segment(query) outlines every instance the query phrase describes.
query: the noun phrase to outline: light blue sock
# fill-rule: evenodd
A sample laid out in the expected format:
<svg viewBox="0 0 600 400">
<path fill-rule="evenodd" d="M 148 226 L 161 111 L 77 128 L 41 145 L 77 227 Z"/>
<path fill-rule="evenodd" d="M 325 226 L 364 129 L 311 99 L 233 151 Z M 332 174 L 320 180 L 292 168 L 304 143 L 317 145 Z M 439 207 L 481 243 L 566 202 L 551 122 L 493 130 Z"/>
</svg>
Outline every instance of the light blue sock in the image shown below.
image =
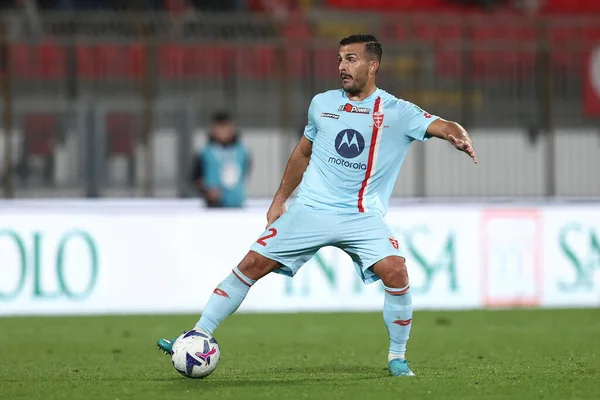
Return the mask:
<svg viewBox="0 0 600 400">
<path fill-rule="evenodd" d="M 383 312 L 384 321 L 386 325 L 390 339 L 390 343 L 389 352 L 392 359 L 395 356 L 404 356 L 409 335 L 412 323 L 412 319 L 413 311 L 411 294 L 409 285 L 399 289 L 393 288 L 385 288 L 385 296 Z"/>
<path fill-rule="evenodd" d="M 250 288 L 255 282 L 241 273 L 236 266 L 228 277 L 218 285 L 209 299 L 196 326 L 212 335 L 215 329 L 222 323 L 224 319 L 235 312 L 243 301 L 247 294 Z"/>
</svg>

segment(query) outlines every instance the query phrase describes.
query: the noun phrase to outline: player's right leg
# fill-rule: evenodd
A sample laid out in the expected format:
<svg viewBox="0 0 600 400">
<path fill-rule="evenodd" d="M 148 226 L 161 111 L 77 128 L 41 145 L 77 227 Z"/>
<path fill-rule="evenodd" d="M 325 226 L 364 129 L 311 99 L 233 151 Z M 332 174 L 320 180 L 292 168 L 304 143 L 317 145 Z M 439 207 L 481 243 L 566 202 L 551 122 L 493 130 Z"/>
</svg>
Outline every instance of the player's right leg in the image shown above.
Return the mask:
<svg viewBox="0 0 600 400">
<path fill-rule="evenodd" d="M 202 312 L 201 318 L 193 329 L 211 335 L 226 318 L 237 310 L 245 298 L 249 290 L 256 281 L 273 271 L 290 276 L 294 275 L 301 266 L 313 256 L 320 247 L 326 244 L 330 237 L 329 226 L 321 216 L 307 214 L 303 208 L 291 206 L 289 210 L 271 225 L 259 238 L 241 262 L 214 290 Z M 168 354 L 172 354 L 172 346 L 175 340 L 159 339 L 158 344 L 159 348 Z"/>
<path fill-rule="evenodd" d="M 258 280 L 279 267 L 279 262 L 268 258 L 254 251 L 249 251 L 240 263 L 214 290 L 203 310 L 201 317 L 193 329 L 202 332 L 206 333 L 212 336 L 214 331 L 225 319 L 236 311 L 242 303 L 253 284 Z M 168 354 L 172 354 L 172 346 L 176 338 L 174 339 L 159 339 L 158 344 L 159 348 Z"/>
<path fill-rule="evenodd" d="M 204 331 L 212 335 L 216 328 L 223 322 L 225 318 L 234 313 L 239 307 L 245 298 L 250 289 L 255 282 L 269 273 L 279 267 L 279 263 L 260 254 L 254 251 L 249 251 L 239 265 L 233 269 L 229 276 L 223 281 L 215 289 L 212 294 L 202 313 L 201 317 L 196 325 L 197 329 Z"/>
</svg>

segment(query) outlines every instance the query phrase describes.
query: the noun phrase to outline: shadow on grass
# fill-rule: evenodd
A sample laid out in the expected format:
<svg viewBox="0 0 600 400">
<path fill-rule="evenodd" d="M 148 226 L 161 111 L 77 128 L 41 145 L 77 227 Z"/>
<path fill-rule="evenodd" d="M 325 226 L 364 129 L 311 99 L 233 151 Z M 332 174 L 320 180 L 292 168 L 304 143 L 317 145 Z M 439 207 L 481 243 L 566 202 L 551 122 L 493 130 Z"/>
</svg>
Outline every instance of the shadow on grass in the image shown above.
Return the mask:
<svg viewBox="0 0 600 400">
<path fill-rule="evenodd" d="M 199 380 L 182 378 L 178 380 L 171 380 L 175 385 L 187 390 L 193 387 L 210 388 L 239 387 L 289 386 L 325 383 L 330 385 L 339 383 L 340 385 L 355 381 L 375 380 L 388 377 L 387 369 L 374 367 L 333 365 L 331 366 L 284 368 L 274 368 L 261 371 L 254 371 L 250 374 L 246 374 L 239 376 L 229 377 L 218 374 Z"/>
<path fill-rule="evenodd" d="M 247 371 L 243 369 L 221 369 L 205 379 L 190 379 L 177 374 L 174 370 L 170 373 L 151 374 L 146 376 L 135 377 L 131 376 L 117 376 L 110 374 L 98 374 L 90 371 L 80 374 L 67 374 L 60 377 L 53 377 L 52 381 L 61 386 L 68 384 L 78 385 L 93 382 L 128 382 L 140 384 L 146 382 L 156 383 L 169 385 L 171 389 L 181 388 L 183 390 L 189 390 L 193 388 L 209 388 L 248 387 L 269 385 L 274 386 L 286 386 L 303 385 L 309 382 L 313 384 L 320 382 L 346 384 L 353 381 L 360 381 L 384 378 L 388 376 L 386 368 L 376 367 L 331 365 L 313 367 L 301 366 L 303 367 L 270 368 L 259 370 Z M 35 374 L 28 377 L 0 379 L 0 381 L 9 384 L 21 384 L 41 378 Z"/>
</svg>

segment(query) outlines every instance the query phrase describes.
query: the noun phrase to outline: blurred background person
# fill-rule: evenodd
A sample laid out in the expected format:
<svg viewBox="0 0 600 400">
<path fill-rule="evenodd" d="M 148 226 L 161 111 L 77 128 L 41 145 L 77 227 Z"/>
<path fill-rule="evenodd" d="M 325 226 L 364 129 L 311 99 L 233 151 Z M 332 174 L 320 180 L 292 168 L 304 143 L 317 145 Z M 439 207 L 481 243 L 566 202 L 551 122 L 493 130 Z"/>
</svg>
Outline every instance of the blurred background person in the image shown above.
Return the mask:
<svg viewBox="0 0 600 400">
<path fill-rule="evenodd" d="M 192 175 L 193 182 L 201 197 L 204 198 L 208 207 L 242 207 L 246 199 L 246 186 L 251 168 L 251 155 L 246 146 L 242 143 L 234 122 L 227 111 L 219 111 L 213 115 L 207 144 L 199 150 L 194 160 Z"/>
</svg>

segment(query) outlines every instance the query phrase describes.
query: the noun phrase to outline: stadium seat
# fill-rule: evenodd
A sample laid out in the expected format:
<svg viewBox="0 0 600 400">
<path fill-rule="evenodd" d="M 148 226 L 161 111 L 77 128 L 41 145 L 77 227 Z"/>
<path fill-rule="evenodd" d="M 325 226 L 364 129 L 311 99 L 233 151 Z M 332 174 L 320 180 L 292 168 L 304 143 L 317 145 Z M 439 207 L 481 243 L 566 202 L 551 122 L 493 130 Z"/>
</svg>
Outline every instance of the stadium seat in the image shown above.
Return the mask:
<svg viewBox="0 0 600 400">
<path fill-rule="evenodd" d="M 139 78 L 145 76 L 146 70 L 148 51 L 146 45 L 142 43 L 132 43 L 129 47 L 129 53 L 131 65 L 131 73 L 133 77 Z"/>
<path fill-rule="evenodd" d="M 77 71 L 79 78 L 86 79 L 92 79 L 96 77 L 97 64 L 96 63 L 94 49 L 91 45 L 84 44 L 82 45 L 78 45 L 76 51 Z"/>
<path fill-rule="evenodd" d="M 21 156 L 19 172 L 20 178 L 24 181 L 28 181 L 32 170 L 32 157 L 42 159 L 43 165 L 39 174 L 47 184 L 52 184 L 54 177 L 54 161 L 55 155 L 54 150 L 55 144 L 58 134 L 59 123 L 58 118 L 55 114 L 39 113 L 28 113 L 23 116 L 22 123 L 24 146 L 24 151 Z"/>
<path fill-rule="evenodd" d="M 131 78 L 135 76 L 134 71 L 134 67 L 140 68 L 140 60 L 136 61 L 131 47 L 127 45 L 114 45 L 109 43 L 107 44 L 99 44 L 95 50 L 96 61 L 98 68 L 98 74 L 100 77 L 113 78 Z"/>
<path fill-rule="evenodd" d="M 488 19 L 479 20 L 477 25 L 473 28 L 473 39 L 480 42 L 491 41 L 499 41 L 520 43 L 529 42 L 536 39 L 536 34 L 535 21 L 527 19 L 521 19 L 515 20 L 513 16 L 496 16 L 486 18 Z"/>
<path fill-rule="evenodd" d="M 24 44 L 19 44 L 17 43 L 12 45 L 11 50 L 11 60 L 12 68 L 11 73 L 13 77 L 18 78 L 31 78 L 34 76 L 33 69 L 34 64 L 32 53 L 32 47 L 28 45 Z"/>
<path fill-rule="evenodd" d="M 165 43 L 158 46 L 157 50 L 158 64 L 158 72 L 159 76 L 170 79 L 187 78 L 208 78 L 223 77 L 227 75 L 230 61 L 230 52 L 227 48 L 223 48 L 200 45 L 182 45 L 175 43 Z"/>
<path fill-rule="evenodd" d="M 580 14 L 587 15 L 600 14 L 600 2 L 591 0 L 550 0 L 543 3 L 542 8 L 543 13 L 562 15 L 569 14 Z"/>
<path fill-rule="evenodd" d="M 527 44 L 533 44 L 537 34 L 533 24 L 526 21 L 522 23 L 514 21 L 513 17 L 499 16 L 501 17 L 489 17 L 488 21 L 484 21 L 472 28 L 473 50 L 473 73 L 475 77 L 488 78 L 497 78 L 530 75 L 534 72 L 536 54 L 533 49 L 527 48 Z"/>
<path fill-rule="evenodd" d="M 78 76 L 84 79 L 111 79 L 118 78 L 125 79 L 138 78 L 144 75 L 146 63 L 146 49 L 144 45 L 135 43 L 126 45 L 117 45 L 110 43 L 103 43 L 99 44 L 82 44 L 77 46 L 76 53 Z"/>
<path fill-rule="evenodd" d="M 171 43 L 160 44 L 157 49 L 158 63 L 157 65 L 158 69 L 158 73 L 161 78 L 179 78 L 183 77 L 184 51 L 180 45 Z"/>
<path fill-rule="evenodd" d="M 125 64 L 126 60 L 123 59 L 118 47 L 110 44 L 100 44 L 95 47 L 95 61 L 97 68 L 98 77 L 105 78 L 116 77 L 120 75 Z"/>
<path fill-rule="evenodd" d="M 464 30 L 459 24 L 443 24 L 417 23 L 414 28 L 414 33 L 418 39 L 425 42 L 438 43 L 448 41 L 458 41 L 462 39 Z"/>
<path fill-rule="evenodd" d="M 65 77 L 67 69 L 65 49 L 48 41 L 45 41 L 35 45 L 19 43 L 11 45 L 11 52 L 12 76 L 16 78 L 31 79 L 56 79 Z"/>
<path fill-rule="evenodd" d="M 570 45 L 572 43 L 582 44 L 581 31 L 579 27 L 569 26 L 559 26 L 550 28 L 546 31 L 548 43 L 550 47 L 550 56 L 552 65 L 557 68 L 562 69 L 569 69 L 569 66 L 573 64 L 573 59 L 574 53 Z"/>
<path fill-rule="evenodd" d="M 309 51 L 302 49 L 297 49 L 293 48 L 285 51 L 286 57 L 286 62 L 285 66 L 286 74 L 291 77 L 295 78 L 306 77 L 308 73 L 309 67 Z"/>
<path fill-rule="evenodd" d="M 49 41 L 44 41 L 38 45 L 37 49 L 36 60 L 37 71 L 36 75 L 41 78 L 50 79 L 62 78 L 66 76 L 66 53 L 63 47 L 55 44 Z"/>
<path fill-rule="evenodd" d="M 600 26 L 590 25 L 576 25 L 552 27 L 548 29 L 546 33 L 549 45 L 551 50 L 550 55 L 553 65 L 559 68 L 579 72 L 581 71 L 581 65 L 584 55 L 591 49 L 600 43 Z"/>
<path fill-rule="evenodd" d="M 58 132 L 58 118 L 55 114 L 30 113 L 23 116 L 23 132 L 26 145 L 25 150 L 27 155 L 32 155 L 46 157 L 53 155 L 54 151 L 54 140 Z"/>
<path fill-rule="evenodd" d="M 263 78 L 275 75 L 278 71 L 277 60 L 277 56 L 275 48 L 267 46 L 261 46 L 257 47 L 239 47 L 234 50 L 235 70 L 236 75 L 245 78 Z"/>
<path fill-rule="evenodd" d="M 324 78 L 328 79 L 335 78 L 339 77 L 337 56 L 335 51 L 331 49 L 315 49 L 313 53 L 314 60 L 312 64 L 314 69 L 314 74 L 316 78 Z"/>
<path fill-rule="evenodd" d="M 463 73 L 462 64 L 463 66 L 463 57 L 461 53 L 452 48 L 441 47 L 434 50 L 435 66 L 437 74 L 441 77 L 461 78 Z"/>
<path fill-rule="evenodd" d="M 134 114 L 125 112 L 113 112 L 106 115 L 106 134 L 107 152 L 108 158 L 119 157 L 125 157 L 127 164 L 127 175 L 129 187 L 133 187 L 135 183 L 135 155 L 137 140 L 141 136 L 139 120 L 138 116 Z"/>
<path fill-rule="evenodd" d="M 139 128 L 139 120 L 135 114 L 123 112 L 113 112 L 107 114 L 106 119 L 107 149 L 109 155 L 115 155 L 132 156 L 135 151 L 135 146 L 136 140 L 140 135 Z"/>
<path fill-rule="evenodd" d="M 600 44 L 600 16 L 599 14 L 598 24 L 591 24 L 582 28 L 582 33 L 583 39 L 585 43 L 591 46 L 595 46 Z"/>
<path fill-rule="evenodd" d="M 286 73 L 292 77 L 305 77 L 308 73 L 308 59 L 309 53 L 306 48 L 306 44 L 311 38 L 311 32 L 308 25 L 301 15 L 295 15 L 290 18 L 290 23 L 284 24 L 281 32 L 286 41 L 285 51 L 286 57 Z"/>
<path fill-rule="evenodd" d="M 214 78 L 226 76 L 229 72 L 230 55 L 230 51 L 226 48 L 222 48 L 214 46 L 194 45 L 184 45 L 181 50 L 183 52 L 182 63 L 182 72 L 184 77 L 205 78 Z M 171 53 L 171 56 L 179 57 L 177 51 Z M 175 62 L 180 62 L 176 57 Z"/>
</svg>

